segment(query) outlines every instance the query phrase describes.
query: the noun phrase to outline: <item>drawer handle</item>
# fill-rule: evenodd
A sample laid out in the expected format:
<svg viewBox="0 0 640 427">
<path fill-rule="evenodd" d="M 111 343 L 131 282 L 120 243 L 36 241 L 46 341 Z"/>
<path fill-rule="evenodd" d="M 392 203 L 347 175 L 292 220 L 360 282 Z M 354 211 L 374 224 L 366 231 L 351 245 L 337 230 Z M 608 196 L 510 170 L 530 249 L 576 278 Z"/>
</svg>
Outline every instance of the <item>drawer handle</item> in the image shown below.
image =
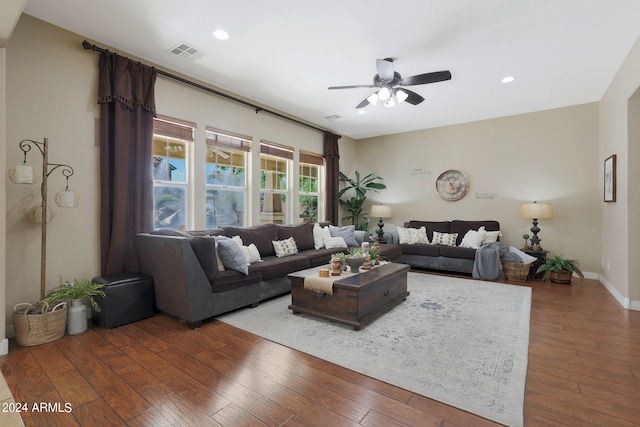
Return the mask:
<svg viewBox="0 0 640 427">
<path fill-rule="evenodd" d="M 388 296 L 390 292 L 389 290 L 388 290 L 384 292 L 384 296 Z"/>
</svg>

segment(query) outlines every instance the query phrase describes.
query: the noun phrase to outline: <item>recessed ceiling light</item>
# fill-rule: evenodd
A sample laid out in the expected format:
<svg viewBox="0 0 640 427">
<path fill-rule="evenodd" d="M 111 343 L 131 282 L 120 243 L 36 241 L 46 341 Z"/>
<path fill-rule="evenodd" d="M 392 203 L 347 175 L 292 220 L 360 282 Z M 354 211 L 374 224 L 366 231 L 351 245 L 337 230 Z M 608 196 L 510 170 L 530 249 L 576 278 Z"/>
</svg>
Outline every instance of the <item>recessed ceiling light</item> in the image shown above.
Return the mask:
<svg viewBox="0 0 640 427">
<path fill-rule="evenodd" d="M 216 39 L 221 40 L 225 40 L 229 39 L 230 36 L 229 35 L 226 31 L 222 29 L 218 29 L 213 32 L 213 35 Z"/>
<path fill-rule="evenodd" d="M 358 114 L 366 114 L 366 110 L 362 109 L 359 109 L 358 112 Z"/>
<path fill-rule="evenodd" d="M 512 76 L 506 76 L 500 81 L 503 83 L 511 83 L 515 81 L 516 79 L 516 77 Z"/>
</svg>

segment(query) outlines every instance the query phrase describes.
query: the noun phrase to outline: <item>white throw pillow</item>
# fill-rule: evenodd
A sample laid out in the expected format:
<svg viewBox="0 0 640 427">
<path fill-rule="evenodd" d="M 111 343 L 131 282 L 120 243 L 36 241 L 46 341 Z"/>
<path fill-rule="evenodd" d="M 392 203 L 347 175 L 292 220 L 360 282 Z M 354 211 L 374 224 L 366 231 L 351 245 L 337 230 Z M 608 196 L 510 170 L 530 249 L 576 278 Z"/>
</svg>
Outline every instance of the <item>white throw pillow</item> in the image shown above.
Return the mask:
<svg viewBox="0 0 640 427">
<path fill-rule="evenodd" d="M 325 247 L 325 240 L 332 237 L 331 236 L 330 230 L 328 226 L 322 227 L 317 223 L 314 224 L 313 233 L 314 245 L 315 249 L 320 249 Z"/>
<path fill-rule="evenodd" d="M 527 264 L 531 264 L 537 260 L 537 258 L 527 254 L 524 252 L 516 248 L 511 246 L 512 247 L 509 247 L 510 252 L 512 252 L 519 256 L 523 263 Z"/>
<path fill-rule="evenodd" d="M 501 231 L 486 231 L 485 237 L 482 244 L 491 243 L 493 243 L 497 241 L 498 237 L 502 236 L 502 235 Z"/>
<path fill-rule="evenodd" d="M 335 237 L 331 237 L 325 240 L 325 246 L 327 249 L 342 248 L 346 248 L 348 247 L 343 237 L 337 236 Z"/>
<path fill-rule="evenodd" d="M 417 229 L 413 228 L 396 227 L 398 233 L 399 239 L 399 244 L 430 244 L 426 232 L 426 228 L 423 226 Z"/>
<path fill-rule="evenodd" d="M 273 246 L 277 257 L 282 257 L 287 256 L 294 255 L 298 253 L 297 245 L 293 237 L 284 240 L 276 241 L 272 241 Z"/>
<path fill-rule="evenodd" d="M 431 243 L 437 245 L 456 246 L 456 240 L 458 236 L 458 233 L 443 233 L 435 231 L 433 233 L 433 238 Z"/>
<path fill-rule="evenodd" d="M 259 251 L 255 244 L 252 243 L 248 246 L 240 246 L 249 264 L 253 264 L 253 263 L 262 261 Z"/>
<path fill-rule="evenodd" d="M 470 248 L 477 249 L 482 245 L 486 235 L 484 225 L 477 230 L 470 230 L 466 233 L 461 242 L 460 247 Z"/>
</svg>

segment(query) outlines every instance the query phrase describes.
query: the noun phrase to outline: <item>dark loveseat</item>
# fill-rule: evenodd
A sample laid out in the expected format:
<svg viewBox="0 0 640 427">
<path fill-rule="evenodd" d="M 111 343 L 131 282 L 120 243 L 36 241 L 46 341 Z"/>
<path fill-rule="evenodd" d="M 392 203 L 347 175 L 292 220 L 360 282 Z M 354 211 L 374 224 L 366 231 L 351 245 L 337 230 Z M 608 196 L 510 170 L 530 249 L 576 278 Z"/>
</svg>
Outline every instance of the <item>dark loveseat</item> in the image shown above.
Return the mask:
<svg viewBox="0 0 640 427">
<path fill-rule="evenodd" d="M 265 224 L 246 228 L 236 227 L 225 227 L 204 231 L 178 232 L 171 230 L 158 230 L 137 235 L 137 241 L 142 272 L 153 277 L 157 309 L 185 321 L 192 327 L 196 327 L 205 319 L 245 306 L 255 306 L 261 301 L 290 291 L 291 285 L 287 275 L 293 272 L 325 264 L 329 267 L 330 255 L 348 249 L 315 249 L 313 232 L 314 224 L 303 223 L 294 225 Z M 216 236 L 239 237 L 244 246 L 254 245 L 263 261 L 251 263 L 246 274 L 227 268 L 221 270 L 216 252 Z M 277 258 L 272 241 L 283 241 L 293 237 L 299 253 Z M 381 256 L 388 260 L 395 260 L 401 253 L 398 245 L 381 245 Z M 360 245 L 367 236 L 365 232 L 354 231 L 352 246 Z M 327 222 L 321 226 L 328 227 Z"/>
<path fill-rule="evenodd" d="M 420 243 L 409 244 L 400 242 L 400 238 L 397 230 L 385 232 L 387 243 L 398 244 L 402 250 L 402 254 L 394 261 L 407 264 L 414 267 L 472 274 L 477 249 L 464 247 L 460 247 L 463 239 L 469 230 L 477 230 L 482 227 L 489 232 L 497 232 L 490 234 L 495 238 L 499 238 L 500 225 L 498 221 L 489 220 L 483 221 L 468 221 L 464 220 L 444 221 L 424 221 L 412 220 L 404 224 L 404 228 L 418 229 L 424 226 L 429 242 L 433 242 L 433 235 L 434 231 L 441 233 L 456 234 L 455 246 Z"/>
</svg>

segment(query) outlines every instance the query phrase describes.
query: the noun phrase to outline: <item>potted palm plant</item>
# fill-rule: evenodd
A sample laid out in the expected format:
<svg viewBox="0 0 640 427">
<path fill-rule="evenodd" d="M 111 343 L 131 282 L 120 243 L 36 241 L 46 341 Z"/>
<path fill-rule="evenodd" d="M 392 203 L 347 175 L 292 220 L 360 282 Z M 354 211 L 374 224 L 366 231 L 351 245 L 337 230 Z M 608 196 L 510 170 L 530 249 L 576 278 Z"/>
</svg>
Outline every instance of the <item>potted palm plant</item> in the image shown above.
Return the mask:
<svg viewBox="0 0 640 427">
<path fill-rule="evenodd" d="M 366 199 L 366 195 L 368 191 L 373 191 L 377 192 L 382 189 L 386 189 L 386 185 L 382 183 L 383 178 L 370 173 L 362 178 L 360 174 L 357 170 L 355 173 L 355 179 L 350 178 L 342 172 L 339 172 L 339 181 L 346 183 L 345 187 L 340 190 L 338 194 L 340 206 L 348 212 L 348 216 L 341 219 L 346 220 L 351 220 L 356 229 L 361 230 L 367 230 L 369 222 L 366 220 L 364 209 L 364 203 Z M 355 196 L 347 197 L 342 200 L 342 196 L 351 189 L 355 192 Z"/>
<path fill-rule="evenodd" d="M 572 280 L 572 275 L 575 273 L 582 280 L 584 280 L 584 275 L 579 267 L 579 261 L 564 258 L 557 255 L 546 259 L 546 262 L 538 267 L 537 273 L 543 273 L 542 278 L 545 281 L 548 277 L 552 283 L 566 284 L 570 284 Z"/>
<path fill-rule="evenodd" d="M 83 333 L 87 328 L 87 310 L 82 300 L 87 299 L 95 311 L 100 311 L 100 308 L 94 297 L 98 296 L 104 298 L 106 295 L 103 289 L 104 285 L 92 282 L 90 279 L 74 279 L 73 282 L 65 281 L 60 276 L 60 285 L 50 290 L 47 294 L 45 300 L 52 306 L 61 301 L 71 302 L 68 312 L 67 334 L 71 335 Z"/>
</svg>

